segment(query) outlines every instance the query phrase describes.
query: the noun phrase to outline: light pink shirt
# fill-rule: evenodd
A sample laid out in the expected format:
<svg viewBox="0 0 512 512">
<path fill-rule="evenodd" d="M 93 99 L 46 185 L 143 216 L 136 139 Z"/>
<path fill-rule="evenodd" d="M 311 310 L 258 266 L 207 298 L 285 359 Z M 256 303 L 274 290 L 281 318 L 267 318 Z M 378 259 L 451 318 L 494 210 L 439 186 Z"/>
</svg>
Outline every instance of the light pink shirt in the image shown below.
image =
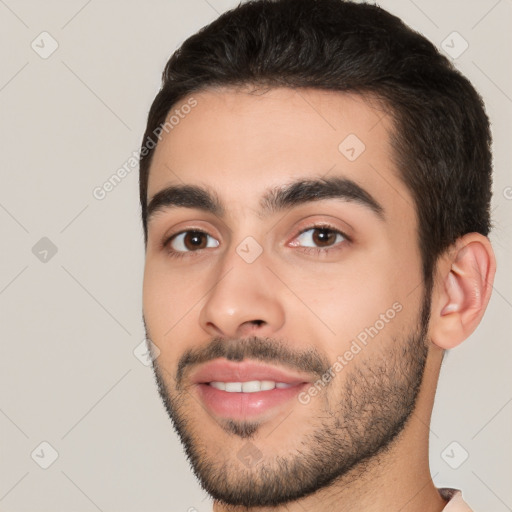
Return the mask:
<svg viewBox="0 0 512 512">
<path fill-rule="evenodd" d="M 438 489 L 443 499 L 450 500 L 446 506 L 443 510 L 443 512 L 472 512 L 472 511 L 462 498 L 462 494 L 459 490 L 446 488 Z"/>
</svg>

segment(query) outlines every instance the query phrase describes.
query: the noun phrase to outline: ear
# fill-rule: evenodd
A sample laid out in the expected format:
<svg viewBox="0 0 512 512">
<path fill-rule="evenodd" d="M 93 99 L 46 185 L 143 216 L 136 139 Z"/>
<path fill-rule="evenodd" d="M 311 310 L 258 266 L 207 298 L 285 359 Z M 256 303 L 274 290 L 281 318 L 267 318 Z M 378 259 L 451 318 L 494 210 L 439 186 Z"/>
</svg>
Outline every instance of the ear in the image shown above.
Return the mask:
<svg viewBox="0 0 512 512">
<path fill-rule="evenodd" d="M 490 298 L 496 269 L 496 263 L 494 253 L 488 238 L 478 233 L 469 233 L 458 239 L 454 245 L 439 259 L 436 271 L 436 277 L 433 291 L 430 327 L 430 338 L 434 344 L 443 349 L 452 349 L 463 341 L 476 329 L 482 318 Z"/>
</svg>

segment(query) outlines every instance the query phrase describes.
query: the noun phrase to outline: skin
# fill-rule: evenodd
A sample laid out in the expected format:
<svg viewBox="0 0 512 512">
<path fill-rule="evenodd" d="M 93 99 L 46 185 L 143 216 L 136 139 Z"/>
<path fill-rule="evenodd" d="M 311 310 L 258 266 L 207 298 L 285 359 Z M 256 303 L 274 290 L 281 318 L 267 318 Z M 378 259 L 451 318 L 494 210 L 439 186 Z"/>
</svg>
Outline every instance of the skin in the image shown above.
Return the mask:
<svg viewBox="0 0 512 512">
<path fill-rule="evenodd" d="M 397 302 L 403 308 L 307 406 L 294 401 L 260 418 L 250 438 L 262 455 L 260 466 L 276 470 L 275 456 L 285 457 L 307 444 L 328 413 L 345 422 L 351 409 L 345 397 L 355 375 L 368 376 L 378 367 L 392 384 L 402 378 L 392 370 L 399 365 L 394 359 L 419 331 L 424 294 L 417 234 L 417 217 L 411 193 L 402 182 L 392 160 L 389 136 L 394 127 L 382 106 L 356 95 L 313 90 L 272 89 L 252 95 L 248 89 L 220 89 L 193 93 L 198 105 L 158 143 L 151 165 L 147 201 L 166 186 L 183 184 L 204 185 L 215 192 L 226 211 L 222 217 L 193 208 L 177 207 L 160 211 L 149 221 L 143 294 L 143 312 L 148 335 L 161 352 L 154 363 L 162 394 L 186 423 L 182 425 L 205 459 L 216 466 L 230 486 L 259 482 L 258 466 L 248 470 L 235 457 L 248 441 L 226 419 L 212 416 L 201 405 L 185 371 L 180 392 L 176 386 L 178 363 L 187 350 L 202 350 L 216 339 L 229 341 L 233 347 L 250 338 L 279 340 L 293 355 L 313 350 L 322 360 L 333 363 L 350 348 L 351 341 Z M 472 232 L 456 242 L 438 261 L 431 299 L 431 316 L 420 344 L 427 350 L 424 369 L 409 369 L 420 377 L 421 385 L 402 431 L 384 449 L 352 467 L 329 485 L 283 506 L 253 508 L 257 510 L 317 511 L 388 510 L 435 512 L 446 506 L 432 482 L 428 464 L 428 440 L 430 419 L 443 351 L 462 342 L 478 325 L 489 299 L 496 264 L 489 242 L 484 236 Z M 357 201 L 324 199 L 261 216 L 259 200 L 270 187 L 280 187 L 300 177 L 304 180 L 332 176 L 348 177 L 367 191 L 383 207 L 384 219 Z M 169 236 L 188 229 L 205 231 L 219 244 L 174 259 L 162 244 Z M 350 240 L 337 237 L 330 252 L 303 251 L 312 238 L 298 238 L 300 231 L 324 222 L 349 236 Z M 235 250 L 248 235 L 261 245 L 262 254 L 249 265 Z M 356 134 L 366 149 L 352 162 L 337 147 L 350 134 Z M 214 500 L 214 512 L 249 510 Z M 379 386 L 367 385 L 363 390 L 375 397 Z"/>
</svg>

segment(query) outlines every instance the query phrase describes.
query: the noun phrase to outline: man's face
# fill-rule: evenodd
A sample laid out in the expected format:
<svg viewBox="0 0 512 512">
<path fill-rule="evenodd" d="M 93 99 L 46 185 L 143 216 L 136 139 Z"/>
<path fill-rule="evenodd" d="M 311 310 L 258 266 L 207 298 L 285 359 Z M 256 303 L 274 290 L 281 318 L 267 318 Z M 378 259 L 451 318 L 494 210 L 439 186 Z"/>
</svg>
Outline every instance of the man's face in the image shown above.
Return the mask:
<svg viewBox="0 0 512 512">
<path fill-rule="evenodd" d="M 393 164 L 390 143 L 391 119 L 359 96 L 315 90 L 274 89 L 260 94 L 225 89 L 194 94 L 197 105 L 159 142 L 152 162 L 148 189 L 149 219 L 143 299 L 143 311 L 148 336 L 161 352 L 154 364 L 159 390 L 200 482 L 212 496 L 231 504 L 274 505 L 309 494 L 379 453 L 400 431 L 413 409 L 422 378 L 427 350 L 426 333 L 421 318 L 424 295 L 414 202 Z M 150 201 L 168 186 L 174 189 L 157 196 L 158 206 Z"/>
</svg>

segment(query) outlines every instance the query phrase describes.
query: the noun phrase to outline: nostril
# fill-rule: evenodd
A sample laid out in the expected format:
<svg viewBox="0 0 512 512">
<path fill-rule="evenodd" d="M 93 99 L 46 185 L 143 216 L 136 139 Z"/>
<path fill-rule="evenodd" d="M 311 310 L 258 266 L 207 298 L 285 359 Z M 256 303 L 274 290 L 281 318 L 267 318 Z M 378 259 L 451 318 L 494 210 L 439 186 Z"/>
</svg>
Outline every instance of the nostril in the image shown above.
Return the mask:
<svg viewBox="0 0 512 512">
<path fill-rule="evenodd" d="M 248 320 L 242 323 L 237 330 L 236 335 L 240 337 L 243 336 L 254 336 L 257 332 L 259 333 L 261 329 L 269 323 L 264 320 L 256 319 L 254 320 Z"/>
</svg>

